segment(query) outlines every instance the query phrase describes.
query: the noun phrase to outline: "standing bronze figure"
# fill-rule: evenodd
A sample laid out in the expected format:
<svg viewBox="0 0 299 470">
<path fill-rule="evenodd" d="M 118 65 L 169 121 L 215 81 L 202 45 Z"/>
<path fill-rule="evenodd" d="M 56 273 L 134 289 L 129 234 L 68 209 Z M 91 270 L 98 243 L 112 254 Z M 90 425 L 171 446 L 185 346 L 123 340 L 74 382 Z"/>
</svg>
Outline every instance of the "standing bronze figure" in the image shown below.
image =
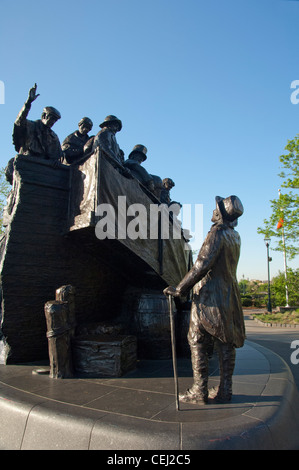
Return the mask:
<svg viewBox="0 0 299 470">
<path fill-rule="evenodd" d="M 124 160 L 123 153 L 118 144 L 115 135 L 117 132 L 121 131 L 122 127 L 122 123 L 120 119 L 112 115 L 110 115 L 105 118 L 105 120 L 100 124 L 101 130 L 94 139 L 93 144 L 93 151 L 98 147 L 108 156 L 111 163 L 116 162 L 122 165 Z"/>
<path fill-rule="evenodd" d="M 213 224 L 202 246 L 195 264 L 182 280 L 176 288 L 168 286 L 164 291 L 165 295 L 171 295 L 176 297 L 183 296 L 193 287 L 193 298 L 188 336 L 188 340 L 190 347 L 194 381 L 193 386 L 180 396 L 180 401 L 190 403 L 207 403 L 209 394 L 208 387 L 208 368 L 209 354 L 214 344 L 218 347 L 220 378 L 220 384 L 217 392 L 212 395 L 215 401 L 223 403 L 230 401 L 232 396 L 232 379 L 235 363 L 235 348 L 243 347 L 245 339 L 245 327 L 236 273 L 240 250 L 240 236 L 234 228 L 237 224 L 237 220 L 243 213 L 243 207 L 239 198 L 235 196 L 224 198 L 216 196 L 216 208 L 213 212 L 212 220 Z"/>
<path fill-rule="evenodd" d="M 20 154 L 39 157 L 42 158 L 52 160 L 55 166 L 63 157 L 59 139 L 55 132 L 51 129 L 57 120 L 61 118 L 60 112 L 52 106 L 44 107 L 41 119 L 36 121 L 31 121 L 27 119 L 32 104 L 40 94 L 36 94 L 37 85 L 36 85 L 30 89 L 28 97 L 24 105 L 18 115 L 14 125 L 13 136 L 13 141 L 16 151 Z"/>
<path fill-rule="evenodd" d="M 121 131 L 122 127 L 122 123 L 120 119 L 113 115 L 108 115 L 105 119 L 100 125 L 101 129 L 92 141 L 92 150 L 93 152 L 99 147 L 104 154 L 105 154 L 109 161 L 120 173 L 128 178 L 132 177 L 131 173 L 129 169 L 123 166 L 124 160 L 124 153 L 122 149 L 120 149 L 115 136 L 117 132 Z M 84 152 L 88 152 L 89 141 L 84 148 Z"/>
</svg>

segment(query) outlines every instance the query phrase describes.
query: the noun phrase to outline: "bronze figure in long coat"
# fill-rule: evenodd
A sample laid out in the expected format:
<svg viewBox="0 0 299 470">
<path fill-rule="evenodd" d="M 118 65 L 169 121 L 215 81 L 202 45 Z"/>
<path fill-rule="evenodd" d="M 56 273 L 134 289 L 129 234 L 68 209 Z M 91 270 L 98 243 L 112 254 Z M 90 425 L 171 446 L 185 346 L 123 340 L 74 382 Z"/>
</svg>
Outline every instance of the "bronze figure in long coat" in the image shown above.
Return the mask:
<svg viewBox="0 0 299 470">
<path fill-rule="evenodd" d="M 182 280 L 176 288 L 169 287 L 163 292 L 175 296 L 183 296 L 193 288 L 193 298 L 188 336 L 188 340 L 191 350 L 194 379 L 194 386 L 179 398 L 183 401 L 197 403 L 201 401 L 207 402 L 208 392 L 207 388 L 208 374 L 208 352 L 213 342 L 217 341 L 219 351 L 221 382 L 217 395 L 218 401 L 229 401 L 231 397 L 231 381 L 235 360 L 235 349 L 243 346 L 245 338 L 245 330 L 243 314 L 236 275 L 236 271 L 240 253 L 240 237 L 234 228 L 237 223 L 237 218 L 243 214 L 243 207 L 241 201 L 235 196 L 231 196 L 225 199 L 216 196 L 216 208 L 213 213 L 212 222 L 214 222 L 204 242 L 194 265 Z"/>
<path fill-rule="evenodd" d="M 240 253 L 240 236 L 228 222 L 214 223 L 205 240 L 194 265 L 177 287 L 177 291 L 182 295 L 193 287 L 192 318 L 198 317 L 200 324 L 214 337 L 225 343 L 229 343 L 238 348 L 243 346 L 245 338 L 245 331 L 243 314 L 238 285 L 236 277 L 236 271 Z"/>
</svg>

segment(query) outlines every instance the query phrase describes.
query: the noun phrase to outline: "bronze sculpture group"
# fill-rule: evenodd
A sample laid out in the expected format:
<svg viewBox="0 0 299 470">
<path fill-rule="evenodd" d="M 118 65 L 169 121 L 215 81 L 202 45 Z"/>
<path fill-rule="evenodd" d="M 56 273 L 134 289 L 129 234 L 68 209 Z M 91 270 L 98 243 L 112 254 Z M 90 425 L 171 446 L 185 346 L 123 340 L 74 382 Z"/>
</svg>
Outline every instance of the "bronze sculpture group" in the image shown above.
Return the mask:
<svg viewBox="0 0 299 470">
<path fill-rule="evenodd" d="M 209 396 L 222 403 L 229 402 L 232 396 L 232 378 L 235 362 L 235 349 L 243 346 L 245 339 L 245 331 L 243 315 L 236 276 L 236 272 L 240 251 L 240 238 L 235 229 L 238 218 L 244 213 L 242 204 L 238 196 L 230 196 L 226 198 L 216 197 L 216 206 L 212 219 L 213 224 L 203 244 L 196 261 L 190 270 L 176 287 L 167 287 L 163 292 L 176 298 L 185 297 L 188 292 L 193 289 L 193 298 L 188 336 L 191 355 L 194 382 L 191 388 L 179 396 L 181 401 L 196 404 L 207 403 Z M 122 122 L 115 116 L 109 114 L 100 125 L 101 129 L 96 136 L 88 136 L 93 126 L 91 119 L 84 117 L 79 121 L 77 130 L 65 138 L 61 146 L 58 136 L 53 132 L 52 127 L 61 116 L 58 110 L 50 106 L 45 108 L 39 121 L 29 121 L 27 117 L 32 104 L 38 96 L 36 84 L 30 91 L 27 99 L 14 124 L 13 141 L 18 154 L 41 157 L 53 161 L 53 166 L 58 166 L 60 161 L 72 166 L 86 160 L 98 146 L 104 151 L 110 162 L 126 178 L 135 178 L 149 191 L 157 196 L 160 201 L 167 204 L 171 204 L 170 191 L 175 183 L 169 178 L 162 179 L 155 175 L 150 175 L 142 165 L 147 157 L 147 147 L 139 144 L 134 146 L 127 160 L 124 157 L 124 152 L 120 149 L 115 136 L 122 128 Z M 214 346 L 217 346 L 219 359 L 220 381 L 219 389 L 212 392 L 208 390 L 208 367 L 209 355 Z M 11 169 L 7 170 L 7 175 L 11 176 Z"/>
<path fill-rule="evenodd" d="M 61 118 L 60 112 L 53 107 L 45 107 L 40 120 L 32 121 L 27 119 L 32 104 L 40 94 L 36 94 L 37 87 L 36 83 L 29 91 L 28 97 L 14 124 L 13 135 L 13 141 L 16 151 L 20 154 L 40 157 L 52 160 L 55 167 L 59 162 L 69 165 L 79 164 L 86 160 L 98 147 L 103 151 L 110 162 L 120 173 L 128 178 L 135 178 L 163 203 L 170 204 L 169 190 L 174 186 L 174 182 L 169 178 L 162 179 L 155 175 L 149 175 L 145 168 L 141 165 L 147 158 L 147 149 L 144 145 L 136 144 L 125 162 L 124 153 L 117 143 L 116 135 L 122 128 L 122 121 L 113 115 L 108 115 L 99 126 L 101 129 L 96 136 L 88 136 L 93 127 L 93 122 L 89 117 L 83 117 L 78 124 L 78 129 L 66 137 L 61 144 L 58 137 L 52 129 L 57 120 Z M 11 159 L 6 168 L 6 178 L 12 184 L 13 159 Z"/>
</svg>

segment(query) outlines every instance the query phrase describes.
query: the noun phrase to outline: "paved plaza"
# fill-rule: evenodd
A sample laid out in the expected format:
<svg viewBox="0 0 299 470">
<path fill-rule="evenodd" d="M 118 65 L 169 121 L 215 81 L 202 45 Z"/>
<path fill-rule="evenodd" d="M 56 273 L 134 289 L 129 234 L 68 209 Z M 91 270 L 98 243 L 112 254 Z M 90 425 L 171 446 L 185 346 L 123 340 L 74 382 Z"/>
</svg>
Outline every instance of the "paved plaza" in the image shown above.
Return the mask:
<svg viewBox="0 0 299 470">
<path fill-rule="evenodd" d="M 176 411 L 172 365 L 172 360 L 150 361 L 140 361 L 136 370 L 120 378 L 94 378 L 50 379 L 47 374 L 36 374 L 38 364 L 0 366 L 0 410 L 1 414 L 0 449 L 101 450 L 180 450 L 203 449 L 290 449 L 299 448 L 299 433 L 298 416 L 299 406 L 298 391 L 288 364 L 272 350 L 252 341 L 253 337 L 265 342 L 270 340 L 260 336 L 273 334 L 246 317 L 248 338 L 243 348 L 238 349 L 233 384 L 233 398 L 230 404 L 213 404 L 212 399 L 208 405 L 180 404 L 180 410 Z M 189 358 L 180 358 L 178 362 L 179 390 L 183 391 L 192 384 L 192 372 Z M 216 386 L 219 382 L 218 360 L 214 355 L 210 362 L 209 386 Z M 271 344 L 280 338 L 276 329 Z M 294 330 L 290 337 L 298 333 Z"/>
</svg>

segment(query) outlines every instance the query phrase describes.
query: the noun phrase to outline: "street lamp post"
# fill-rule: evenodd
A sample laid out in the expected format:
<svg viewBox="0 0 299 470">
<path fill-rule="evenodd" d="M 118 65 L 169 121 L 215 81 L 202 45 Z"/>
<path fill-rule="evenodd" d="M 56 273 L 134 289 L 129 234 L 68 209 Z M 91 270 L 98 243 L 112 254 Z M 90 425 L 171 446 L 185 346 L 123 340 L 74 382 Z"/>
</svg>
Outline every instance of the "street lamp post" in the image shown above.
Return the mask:
<svg viewBox="0 0 299 470">
<path fill-rule="evenodd" d="M 267 311 L 271 313 L 272 311 L 271 299 L 270 284 L 270 261 L 272 261 L 272 259 L 273 258 L 269 257 L 269 248 L 271 239 L 269 237 L 265 237 L 264 240 L 265 244 L 267 248 L 267 260 L 268 278 L 268 298 Z"/>
</svg>

